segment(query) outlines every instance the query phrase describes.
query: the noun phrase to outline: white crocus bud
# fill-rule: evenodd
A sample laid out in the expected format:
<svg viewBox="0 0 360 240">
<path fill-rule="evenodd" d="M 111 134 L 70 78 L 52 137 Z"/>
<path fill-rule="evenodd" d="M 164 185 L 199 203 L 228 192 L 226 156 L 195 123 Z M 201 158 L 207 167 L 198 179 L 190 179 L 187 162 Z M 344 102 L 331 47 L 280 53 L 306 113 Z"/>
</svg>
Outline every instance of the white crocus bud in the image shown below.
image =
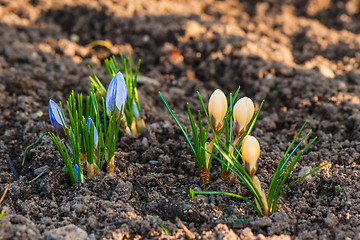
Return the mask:
<svg viewBox="0 0 360 240">
<path fill-rule="evenodd" d="M 245 165 L 245 169 L 248 173 L 251 176 L 255 174 L 257 170 L 257 161 L 260 155 L 260 145 L 256 138 L 252 136 L 246 136 L 242 142 L 241 153 L 244 165 Z"/>
<path fill-rule="evenodd" d="M 243 97 L 237 101 L 234 107 L 233 113 L 234 121 L 234 131 L 236 135 L 239 135 L 245 132 L 247 126 L 251 120 L 254 114 L 254 105 L 253 101 L 249 98 L 247 97 Z"/>
<path fill-rule="evenodd" d="M 218 132 L 221 128 L 223 124 L 223 120 L 226 114 L 228 106 L 226 97 L 224 93 L 219 89 L 216 89 L 212 94 L 209 100 L 208 108 L 208 112 L 210 117 L 211 123 L 216 133 L 217 132 Z"/>
</svg>

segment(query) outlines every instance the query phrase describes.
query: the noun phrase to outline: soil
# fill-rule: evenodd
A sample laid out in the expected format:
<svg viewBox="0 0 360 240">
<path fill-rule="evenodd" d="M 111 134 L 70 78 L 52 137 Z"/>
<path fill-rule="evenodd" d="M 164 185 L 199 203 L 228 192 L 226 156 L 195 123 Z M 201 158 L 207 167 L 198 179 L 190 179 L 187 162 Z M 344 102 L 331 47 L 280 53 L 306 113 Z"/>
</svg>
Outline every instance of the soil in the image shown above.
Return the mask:
<svg viewBox="0 0 360 240">
<path fill-rule="evenodd" d="M 88 1 L 2 0 L 0 4 L 0 194 L 9 189 L 0 207 L 6 212 L 0 221 L 0 239 L 59 239 L 61 234 L 73 234 L 93 239 L 290 239 L 358 239 L 360 235 L 360 51 L 360 2 L 355 0 L 336 1 L 304 0 L 265 1 L 161 0 Z M 279 160 L 303 122 L 308 121 L 306 131 L 313 129 L 312 137 L 319 137 L 303 156 L 290 179 L 330 160 L 330 165 L 293 187 L 280 198 L 277 211 L 271 217 L 255 218 L 256 213 L 250 205 L 237 199 L 219 195 L 199 196 L 193 201 L 189 196 L 189 188 L 232 192 L 251 198 L 250 194 L 238 180 L 227 184 L 220 180 L 220 163 L 213 161 L 209 186 L 201 188 L 194 159 L 180 131 L 166 110 L 157 93 L 162 92 L 184 125 L 189 126 L 186 113 L 186 101 L 194 112 L 201 107 L 196 94 L 198 90 L 206 100 L 216 88 L 221 88 L 227 95 L 235 90 L 241 85 L 240 96 L 249 96 L 258 106 L 264 98 L 265 103 L 253 132 L 261 143 L 261 155 L 257 174 L 266 190 Z M 102 60 L 120 51 L 127 55 L 132 52 L 134 60 L 141 59 L 139 90 L 147 130 L 137 136 L 123 136 L 118 143 L 114 174 L 101 173 L 79 185 L 71 186 L 66 172 L 61 172 L 63 164 L 48 135 L 28 152 L 23 167 L 22 160 L 24 149 L 47 131 L 53 131 L 48 114 L 48 99 L 65 102 L 71 91 L 86 94 L 90 85 L 88 64 L 92 67 L 106 87 L 110 83 Z M 110 49 L 99 46 L 92 48 L 87 45 L 95 40 L 106 40 Z M 157 223 L 158 218 L 172 235 L 167 235 Z M 247 222 L 225 220 L 221 217 L 251 220 Z"/>
</svg>

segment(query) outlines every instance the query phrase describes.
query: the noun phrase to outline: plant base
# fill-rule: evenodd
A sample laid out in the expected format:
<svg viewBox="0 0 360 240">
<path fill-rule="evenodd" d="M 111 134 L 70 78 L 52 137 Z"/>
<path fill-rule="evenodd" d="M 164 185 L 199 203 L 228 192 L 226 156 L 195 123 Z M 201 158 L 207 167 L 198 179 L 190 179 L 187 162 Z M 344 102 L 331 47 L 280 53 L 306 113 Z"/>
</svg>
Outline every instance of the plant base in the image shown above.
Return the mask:
<svg viewBox="0 0 360 240">
<path fill-rule="evenodd" d="M 87 177 L 92 178 L 96 173 L 100 171 L 100 170 L 97 166 L 97 165 L 93 163 L 93 164 L 88 165 L 87 168 Z"/>
<path fill-rule="evenodd" d="M 210 170 L 204 167 L 200 167 L 199 170 L 200 181 L 201 185 L 204 185 L 209 184 L 210 180 Z"/>
<path fill-rule="evenodd" d="M 142 132 L 145 128 L 145 123 L 144 119 L 140 119 L 140 118 L 138 119 L 133 122 L 132 121 L 131 128 L 131 133 L 134 137 L 135 136 Z"/>
<path fill-rule="evenodd" d="M 114 171 L 114 165 L 115 155 L 113 155 L 110 160 L 111 161 L 104 162 L 107 164 L 104 164 L 103 169 L 103 170 L 105 169 L 107 173 L 113 173 Z"/>
<path fill-rule="evenodd" d="M 221 180 L 225 182 L 229 182 L 230 180 L 231 175 L 231 171 L 227 170 L 224 170 L 221 174 Z"/>
<path fill-rule="evenodd" d="M 263 216 L 267 216 L 267 217 L 271 215 L 272 213 L 266 209 L 262 209 Z"/>
<path fill-rule="evenodd" d="M 106 168 L 106 172 L 109 173 L 113 173 L 114 171 L 114 163 L 112 162 L 108 162 Z"/>
<path fill-rule="evenodd" d="M 136 120 L 136 124 L 137 132 L 140 133 L 145 129 L 145 123 L 144 119 L 140 119 L 140 118 Z"/>
<path fill-rule="evenodd" d="M 87 155 L 83 153 L 80 153 L 80 160 L 83 161 L 87 161 Z"/>
</svg>

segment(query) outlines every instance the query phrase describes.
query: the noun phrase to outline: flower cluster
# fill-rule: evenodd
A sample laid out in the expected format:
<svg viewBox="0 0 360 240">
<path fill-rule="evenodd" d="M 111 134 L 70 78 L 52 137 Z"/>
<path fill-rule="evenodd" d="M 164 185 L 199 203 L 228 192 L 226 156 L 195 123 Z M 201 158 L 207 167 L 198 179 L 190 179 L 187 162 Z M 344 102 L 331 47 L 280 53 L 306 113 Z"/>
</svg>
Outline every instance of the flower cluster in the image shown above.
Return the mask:
<svg viewBox="0 0 360 240">
<path fill-rule="evenodd" d="M 110 173 L 114 172 L 115 149 L 119 132 L 127 132 L 135 135 L 146 126 L 142 119 L 142 126 L 133 131 L 127 131 L 129 128 L 126 123 L 128 119 L 132 120 L 129 126 L 140 119 L 140 106 L 137 94 L 136 85 L 136 81 L 139 65 L 136 71 L 136 77 L 128 75 L 128 69 L 126 64 L 124 65 L 125 71 L 125 77 L 120 71 L 116 63 L 115 57 L 110 60 L 105 61 L 112 80 L 106 90 L 96 75 L 90 78 L 92 82 L 86 101 L 85 112 L 83 106 L 83 96 L 79 93 L 76 98 L 73 91 L 67 102 L 68 116 L 69 122 L 65 120 L 63 108 L 50 99 L 49 102 L 49 118 L 57 134 L 50 133 L 51 138 L 65 163 L 65 169 L 69 171 L 71 183 L 75 183 L 83 180 L 82 160 L 86 162 L 87 170 L 87 176 L 92 177 L 98 172 L 102 170 Z M 128 110 L 128 106 L 131 106 L 131 111 Z M 122 61 L 125 61 L 121 54 Z M 133 106 L 135 101 L 136 108 Z"/>
<path fill-rule="evenodd" d="M 198 115 L 198 124 L 196 124 L 193 118 L 188 103 L 188 112 L 194 144 L 190 141 L 188 133 L 184 130 L 170 107 L 161 93 L 159 93 L 168 110 L 178 125 L 182 130 L 187 141 L 194 154 L 199 170 L 200 180 L 202 185 L 209 183 L 210 179 L 210 175 L 211 161 L 213 157 L 214 145 L 223 134 L 225 138 L 227 146 L 233 154 L 234 149 L 233 146 L 237 146 L 240 139 L 248 135 L 251 130 L 246 133 L 247 127 L 253 118 L 254 114 L 254 104 L 250 98 L 244 97 L 238 100 L 234 106 L 234 101 L 238 95 L 239 89 L 234 96 L 230 94 L 230 100 L 229 104 L 225 95 L 220 89 L 216 89 L 210 97 L 207 110 L 199 93 L 198 96 L 209 122 L 205 123 L 201 120 L 201 114 L 199 110 Z M 257 150 L 253 140 L 258 141 L 253 137 L 250 136 L 242 141 L 243 143 L 247 142 L 244 149 L 248 157 L 244 159 L 244 164 L 252 172 L 256 172 L 256 162 L 260 152 L 259 143 Z M 231 173 L 226 164 L 222 164 L 222 169 L 221 180 L 228 181 Z M 212 129 L 213 137 L 208 139 L 208 131 L 209 127 Z M 256 119 L 258 112 L 254 118 Z M 233 141 L 233 136 L 235 137 Z"/>
<path fill-rule="evenodd" d="M 232 173 L 245 185 L 254 197 L 256 201 L 252 201 L 243 196 L 231 193 L 211 191 L 195 191 L 190 188 L 190 195 L 193 199 L 196 194 L 218 194 L 237 197 L 251 204 L 255 209 L 259 216 L 268 216 L 274 212 L 278 201 L 281 195 L 290 187 L 307 176 L 317 171 L 328 164 L 328 163 L 319 166 L 308 173 L 285 186 L 285 182 L 288 178 L 302 155 L 317 138 L 313 138 L 291 161 L 291 159 L 295 152 L 308 137 L 311 131 L 293 148 L 293 147 L 305 126 L 305 123 L 281 159 L 270 184 L 267 195 L 261 187 L 261 183 L 259 179 L 256 175 L 257 169 L 257 163 L 260 156 L 260 146 L 259 142 L 255 137 L 250 135 L 264 102 L 261 103 L 255 114 L 253 101 L 249 97 L 244 97 L 235 102 L 239 89 L 234 95 L 230 94 L 230 99 L 229 103 L 224 93 L 220 89 L 216 89 L 210 97 L 207 110 L 198 91 L 198 96 L 208 121 L 204 124 L 201 118 L 200 110 L 198 113 L 198 124 L 195 123 L 190 110 L 189 104 L 187 104 L 189 119 L 192 132 L 190 136 L 182 126 L 167 102 L 160 92 L 160 95 L 167 109 L 183 133 L 187 142 L 191 149 L 195 157 L 196 162 L 199 168 L 200 180 L 202 185 L 209 183 L 210 175 L 211 159 L 215 158 L 222 164 L 221 171 L 221 180 L 228 182 Z M 208 126 L 210 126 L 213 134 L 212 138 L 208 139 Z M 214 149 L 218 150 L 219 156 L 214 154 Z M 193 142 L 189 139 L 192 135 Z"/>
</svg>

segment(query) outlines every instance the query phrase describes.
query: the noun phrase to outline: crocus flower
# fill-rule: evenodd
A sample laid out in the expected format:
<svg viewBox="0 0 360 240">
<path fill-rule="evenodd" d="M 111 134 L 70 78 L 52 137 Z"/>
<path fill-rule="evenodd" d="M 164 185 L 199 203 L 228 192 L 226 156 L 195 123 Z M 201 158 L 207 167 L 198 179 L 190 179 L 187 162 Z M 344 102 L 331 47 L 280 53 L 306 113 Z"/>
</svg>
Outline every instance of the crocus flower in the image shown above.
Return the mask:
<svg viewBox="0 0 360 240">
<path fill-rule="evenodd" d="M 52 124 L 56 131 L 61 132 L 63 132 L 63 128 L 67 126 L 66 125 L 64 117 L 60 108 L 54 101 L 50 99 L 49 102 L 49 112 L 50 120 Z"/>
<path fill-rule="evenodd" d="M 260 155 L 260 145 L 258 141 L 255 137 L 247 135 L 243 140 L 241 149 L 241 153 L 244 165 L 245 165 L 245 169 L 248 173 L 251 176 L 256 173 L 257 169 L 257 161 Z"/>
<path fill-rule="evenodd" d="M 233 114 L 234 120 L 234 131 L 236 135 L 240 135 L 241 134 L 245 131 L 247 126 L 251 120 L 253 116 L 254 112 L 254 106 L 253 102 L 250 98 L 246 97 L 242 97 L 244 98 L 239 99 L 234 106 Z"/>
<path fill-rule="evenodd" d="M 125 80 L 121 72 L 118 72 L 111 81 L 107 90 L 106 101 L 106 111 L 108 116 L 111 116 L 114 106 L 114 102 L 116 105 L 116 114 L 117 118 L 119 117 L 121 108 L 123 109 L 121 115 L 124 111 L 127 98 L 127 88 Z"/>
<path fill-rule="evenodd" d="M 79 181 L 78 177 L 79 171 L 78 165 L 76 163 L 73 168 L 76 178 L 77 181 Z M 84 181 L 83 175 L 84 174 L 80 173 L 81 174 L 80 178 L 81 178 L 80 182 L 83 183 Z"/>
<path fill-rule="evenodd" d="M 98 133 L 96 128 L 90 116 L 89 115 L 87 122 L 88 129 L 89 135 L 91 130 L 91 125 L 93 126 L 94 130 L 94 147 L 97 147 L 98 145 Z"/>
<path fill-rule="evenodd" d="M 216 89 L 212 94 L 209 100 L 208 107 L 208 112 L 210 117 L 211 123 L 216 133 L 217 132 L 218 132 L 221 128 L 223 124 L 223 120 L 226 114 L 228 106 L 227 105 L 227 100 L 225 95 L 220 89 Z"/>
</svg>

